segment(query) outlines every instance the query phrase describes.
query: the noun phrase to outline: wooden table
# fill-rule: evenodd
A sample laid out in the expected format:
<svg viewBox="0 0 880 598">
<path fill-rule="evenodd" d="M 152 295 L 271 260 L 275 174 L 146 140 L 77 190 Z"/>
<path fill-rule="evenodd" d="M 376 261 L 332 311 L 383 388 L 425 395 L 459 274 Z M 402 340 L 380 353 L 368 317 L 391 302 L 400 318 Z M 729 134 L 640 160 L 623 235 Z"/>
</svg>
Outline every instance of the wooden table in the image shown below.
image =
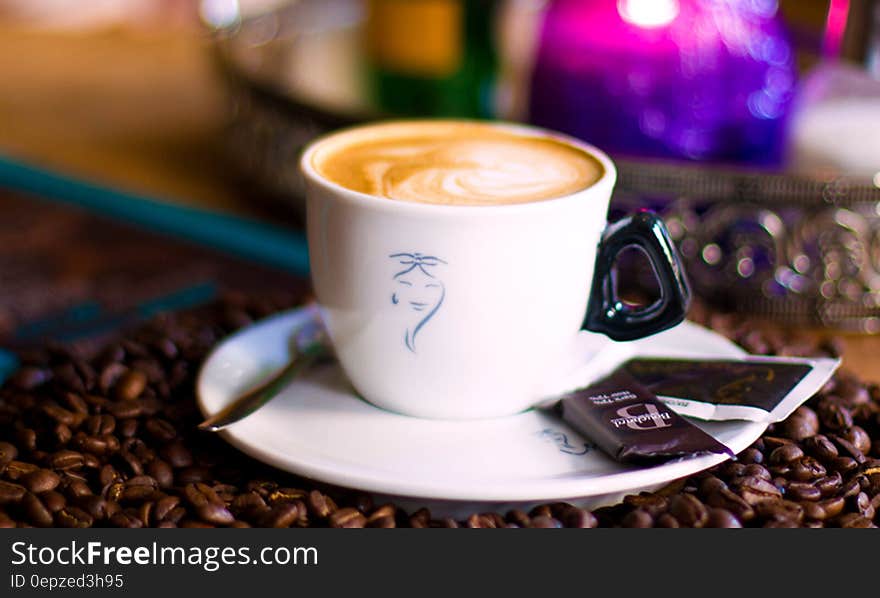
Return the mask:
<svg viewBox="0 0 880 598">
<path fill-rule="evenodd" d="M 109 30 L 91 34 L 28 32 L 0 23 L 0 152 L 111 186 L 175 201 L 264 219 L 268 215 L 238 187 L 231 183 L 217 152 L 226 112 L 223 91 L 210 63 L 209 40 L 198 30 L 150 31 Z M 866 379 L 880 383 L 880 337 L 846 335 L 844 366 Z"/>
</svg>

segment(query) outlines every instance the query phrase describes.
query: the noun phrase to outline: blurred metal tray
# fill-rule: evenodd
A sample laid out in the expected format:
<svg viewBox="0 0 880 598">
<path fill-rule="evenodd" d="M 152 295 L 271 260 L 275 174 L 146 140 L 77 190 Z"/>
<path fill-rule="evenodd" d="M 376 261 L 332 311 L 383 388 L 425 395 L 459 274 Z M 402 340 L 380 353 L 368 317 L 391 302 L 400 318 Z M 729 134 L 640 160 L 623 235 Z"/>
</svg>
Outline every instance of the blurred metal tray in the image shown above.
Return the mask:
<svg viewBox="0 0 880 598">
<path fill-rule="evenodd" d="M 815 325 L 871 333 L 880 333 L 880 190 L 871 181 L 823 174 L 814 177 L 713 168 L 691 164 L 642 162 L 617 158 L 619 176 L 611 216 L 647 206 L 662 214 L 677 242 L 696 292 L 714 305 L 798 325 Z M 234 109 L 225 144 L 232 165 L 250 181 L 281 199 L 288 210 L 303 212 L 302 184 L 296 163 L 303 146 L 317 136 L 343 126 L 382 117 L 369 100 L 359 44 L 364 18 L 362 3 L 357 0 L 300 1 L 254 16 L 233 15 L 213 24 L 217 63 L 227 85 Z"/>
</svg>

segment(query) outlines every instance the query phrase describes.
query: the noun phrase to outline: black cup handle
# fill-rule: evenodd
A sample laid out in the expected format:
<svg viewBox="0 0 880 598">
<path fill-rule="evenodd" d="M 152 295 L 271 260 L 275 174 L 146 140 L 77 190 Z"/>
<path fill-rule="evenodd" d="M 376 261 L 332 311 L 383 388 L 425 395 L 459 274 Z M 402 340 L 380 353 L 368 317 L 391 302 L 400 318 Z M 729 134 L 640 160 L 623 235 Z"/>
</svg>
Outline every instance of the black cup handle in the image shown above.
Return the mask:
<svg viewBox="0 0 880 598">
<path fill-rule="evenodd" d="M 583 328 L 587 330 L 602 333 L 617 341 L 626 341 L 641 338 L 675 326 L 684 319 L 690 300 L 690 290 L 677 252 L 661 219 L 651 211 L 641 211 L 607 227 L 599 244 L 591 293 Z M 629 247 L 642 248 L 649 260 L 659 283 L 660 298 L 652 304 L 642 307 L 632 307 L 625 304 L 617 297 L 613 266 L 620 252 Z"/>
</svg>

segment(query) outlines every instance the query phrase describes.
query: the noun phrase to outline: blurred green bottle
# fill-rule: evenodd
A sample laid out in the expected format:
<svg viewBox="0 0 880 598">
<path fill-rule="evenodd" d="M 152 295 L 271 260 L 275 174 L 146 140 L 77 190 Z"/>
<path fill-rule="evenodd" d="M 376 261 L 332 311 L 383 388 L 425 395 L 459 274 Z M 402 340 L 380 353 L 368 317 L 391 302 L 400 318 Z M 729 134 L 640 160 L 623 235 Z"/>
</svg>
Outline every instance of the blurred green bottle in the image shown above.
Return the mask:
<svg viewBox="0 0 880 598">
<path fill-rule="evenodd" d="M 478 118 L 495 117 L 495 89 L 498 58 L 493 37 L 497 0 L 368 0 L 367 42 L 371 79 L 375 100 L 383 113 L 407 116 L 448 116 Z"/>
</svg>

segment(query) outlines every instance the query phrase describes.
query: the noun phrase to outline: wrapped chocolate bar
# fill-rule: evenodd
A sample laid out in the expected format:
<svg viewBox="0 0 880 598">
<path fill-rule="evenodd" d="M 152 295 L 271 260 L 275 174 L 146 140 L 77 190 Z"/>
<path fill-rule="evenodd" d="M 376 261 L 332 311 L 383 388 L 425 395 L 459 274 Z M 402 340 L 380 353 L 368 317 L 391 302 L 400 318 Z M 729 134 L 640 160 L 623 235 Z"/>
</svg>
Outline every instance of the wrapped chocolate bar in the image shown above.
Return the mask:
<svg viewBox="0 0 880 598">
<path fill-rule="evenodd" d="M 826 358 L 748 357 L 737 360 L 706 360 L 651 358 L 636 358 L 624 364 L 623 369 L 681 415 L 710 421 L 741 420 L 772 423 L 783 420 L 823 387 L 840 364 L 839 360 Z"/>
<path fill-rule="evenodd" d="M 590 439 L 603 451 L 616 460 L 626 462 L 654 462 L 706 453 L 734 455 L 728 448 L 669 408 L 652 393 L 624 371 L 620 369 L 599 382 L 564 396 L 552 407 L 560 417 L 577 431 Z"/>
</svg>

